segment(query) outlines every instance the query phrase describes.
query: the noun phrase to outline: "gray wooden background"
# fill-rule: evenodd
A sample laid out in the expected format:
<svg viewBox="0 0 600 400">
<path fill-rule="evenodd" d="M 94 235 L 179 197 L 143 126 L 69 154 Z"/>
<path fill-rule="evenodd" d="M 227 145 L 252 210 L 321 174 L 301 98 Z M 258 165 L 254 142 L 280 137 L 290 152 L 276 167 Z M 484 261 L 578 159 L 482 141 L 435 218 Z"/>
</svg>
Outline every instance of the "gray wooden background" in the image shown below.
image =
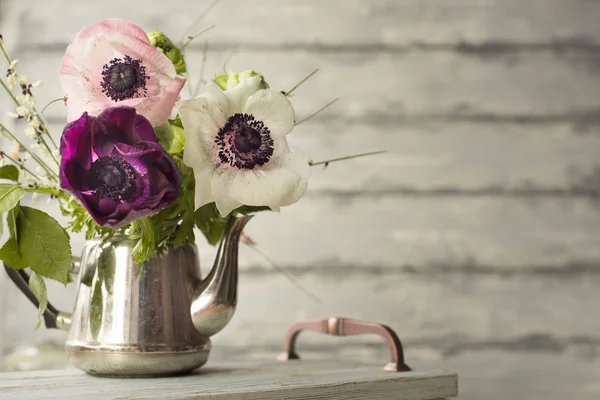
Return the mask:
<svg viewBox="0 0 600 400">
<path fill-rule="evenodd" d="M 248 248 L 242 249 L 240 308 L 232 324 L 215 338 L 214 358 L 274 358 L 287 326 L 298 319 L 343 316 L 390 324 L 406 342 L 408 363 L 418 369 L 444 369 L 459 372 L 462 399 L 600 399 L 600 236 L 600 1 L 592 0 L 223 0 L 205 19 L 201 26 L 218 25 L 204 37 L 208 42 L 207 78 L 222 71 L 224 62 L 232 69 L 253 68 L 264 73 L 273 87 L 284 90 L 317 67 L 321 71 L 292 97 L 300 119 L 339 95 L 341 101 L 319 117 L 298 127 L 291 136 L 292 146 L 317 160 L 360 151 L 387 149 L 386 155 L 314 169 L 308 192 L 301 202 L 277 214 L 260 215 L 247 229 L 260 248 L 323 301 L 318 304 L 294 288 L 281 274 Z M 177 38 L 210 1 L 144 1 L 0 0 L 0 31 L 32 79 L 44 80 L 40 103 L 62 96 L 56 73 L 64 49 L 82 26 L 113 15 L 131 19 L 147 30 L 160 29 Z M 0 347 L 46 338 L 64 339 L 62 332 L 32 331 L 36 313 L 2 276 L 0 280 Z M 308 357 L 385 360 L 386 350 L 375 338 L 339 339 L 308 334 L 301 336 L 300 349 Z M 198 80 L 203 39 L 190 46 L 191 81 Z M 55 302 L 67 310 L 72 300 L 73 288 L 52 287 Z M 50 112 L 58 136 L 65 113 L 61 106 L 54 106 Z M 214 250 L 200 243 L 204 268 L 210 266 Z"/>
</svg>

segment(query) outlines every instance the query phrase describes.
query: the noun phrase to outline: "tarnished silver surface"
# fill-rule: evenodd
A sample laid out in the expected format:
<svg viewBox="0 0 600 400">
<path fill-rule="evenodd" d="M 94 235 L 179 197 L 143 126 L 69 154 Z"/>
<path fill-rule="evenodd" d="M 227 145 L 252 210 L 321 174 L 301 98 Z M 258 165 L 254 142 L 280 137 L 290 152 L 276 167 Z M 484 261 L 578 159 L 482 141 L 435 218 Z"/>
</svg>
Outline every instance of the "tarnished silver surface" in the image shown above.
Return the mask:
<svg viewBox="0 0 600 400">
<path fill-rule="evenodd" d="M 244 227 L 253 216 L 247 216 L 229 220 L 215 259 L 214 266 L 209 274 L 196 288 L 191 309 L 193 323 L 198 332 L 209 337 L 222 330 L 229 322 L 233 316 L 237 305 L 238 267 L 238 252 L 240 235 Z"/>
<path fill-rule="evenodd" d="M 79 287 L 73 314 L 59 313 L 56 327 L 69 331 L 66 347 L 69 359 L 75 366 L 91 374 L 115 376 L 160 376 L 187 372 L 206 364 L 211 346 L 209 337 L 224 328 L 233 316 L 237 302 L 238 248 L 240 233 L 250 217 L 232 218 L 226 227 L 213 268 L 205 280 L 201 280 L 197 250 L 193 244 L 174 249 L 140 266 L 134 263 L 131 254 L 134 243 L 124 236 L 117 236 L 107 241 L 91 241 L 86 244 L 81 259 L 78 278 Z"/>
</svg>

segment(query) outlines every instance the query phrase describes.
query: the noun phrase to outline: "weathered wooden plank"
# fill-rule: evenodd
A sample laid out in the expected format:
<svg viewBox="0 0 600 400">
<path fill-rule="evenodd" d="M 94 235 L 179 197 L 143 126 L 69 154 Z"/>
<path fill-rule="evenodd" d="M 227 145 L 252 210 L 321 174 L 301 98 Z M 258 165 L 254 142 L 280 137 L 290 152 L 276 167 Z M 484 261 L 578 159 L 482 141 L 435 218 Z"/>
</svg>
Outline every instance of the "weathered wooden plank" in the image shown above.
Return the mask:
<svg viewBox="0 0 600 400">
<path fill-rule="evenodd" d="M 472 352 L 488 348 L 509 351 L 522 350 L 553 353 L 585 351 L 586 346 L 598 346 L 600 322 L 593 318 L 582 319 L 580 315 L 593 315 L 600 299 L 597 288 L 600 283 L 600 274 L 541 274 L 487 275 L 453 272 L 429 274 L 359 272 L 341 269 L 333 273 L 296 274 L 296 281 L 321 299 L 319 304 L 297 290 L 282 276 L 275 272 L 267 274 L 241 272 L 238 308 L 230 325 L 214 337 L 215 360 L 224 360 L 235 356 L 253 358 L 270 354 L 274 357 L 280 352 L 284 335 L 289 325 L 297 320 L 339 316 L 382 323 L 394 329 L 408 348 L 440 352 L 448 356 Z M 385 363 L 387 355 L 382 340 L 375 336 L 336 338 L 314 333 L 303 333 L 298 340 L 298 352 L 310 360 L 317 351 L 331 356 Z M 4 316 L 0 346 L 51 339 L 61 341 L 66 339 L 66 333 L 42 329 L 33 331 L 36 321 L 36 309 L 10 283 L 4 289 L 11 306 Z M 75 284 L 66 289 L 51 284 L 50 299 L 60 310 L 70 311 L 74 296 Z"/>
<path fill-rule="evenodd" d="M 341 269 L 335 274 L 315 273 L 297 276 L 296 281 L 322 300 L 319 304 L 297 290 L 279 274 L 255 275 L 242 274 L 240 285 L 240 293 L 237 312 L 230 325 L 214 338 L 215 347 L 251 348 L 264 346 L 276 354 L 289 325 L 299 319 L 311 319 L 338 316 L 383 323 L 395 330 L 407 346 L 430 346 L 441 351 L 469 351 L 499 343 L 498 348 L 510 349 L 513 340 L 515 349 L 522 348 L 539 351 L 548 351 L 546 344 L 551 339 L 560 343 L 577 339 L 596 338 L 600 325 L 598 320 L 580 318 L 588 312 L 594 313 L 600 297 L 597 289 L 600 279 L 596 274 L 584 276 L 520 275 L 507 276 L 487 275 L 472 275 L 468 273 L 412 274 L 388 274 L 358 273 Z M 325 351 L 329 346 L 350 347 L 349 356 L 362 343 L 382 343 L 378 337 L 332 338 L 318 333 L 304 333 L 298 340 L 299 352 L 314 350 Z M 385 346 L 381 345 L 382 361 L 385 361 Z"/>
<path fill-rule="evenodd" d="M 264 73 L 273 88 L 287 90 L 316 68 L 321 71 L 297 91 L 292 99 L 299 119 L 312 113 L 336 97 L 343 99 L 323 115 L 330 118 L 334 117 L 376 123 L 396 123 L 408 119 L 454 119 L 474 118 L 488 122 L 501 119 L 549 122 L 564 119 L 583 124 L 598 122 L 596 111 L 600 105 L 600 76 L 592 66 L 600 60 L 600 54 L 590 55 L 558 56 L 554 54 L 520 54 L 508 59 L 473 58 L 454 53 L 373 54 L 368 57 L 358 53 L 342 54 L 320 54 L 300 52 L 284 53 L 240 50 L 227 65 L 233 69 L 253 68 Z M 41 105 L 63 95 L 57 75 L 62 54 L 59 50 L 49 53 L 27 52 L 14 55 L 22 61 L 23 69 L 31 80 L 44 80 L 44 87 L 37 90 Z M 223 64 L 230 55 L 226 52 L 210 52 L 208 56 L 206 80 L 223 71 Z M 201 62 L 199 53 L 189 56 L 192 74 L 190 82 L 194 85 L 198 78 Z M 48 115 L 64 115 L 59 104 L 48 110 Z M 189 94 L 184 89 L 183 97 Z"/>
<path fill-rule="evenodd" d="M 572 124 L 566 123 L 533 126 L 514 123 L 489 124 L 464 122 L 450 123 L 440 122 L 390 125 L 350 124 L 333 121 L 317 121 L 300 124 L 287 138 L 293 149 L 316 161 L 369 151 L 386 150 L 385 154 L 331 164 L 326 168 L 317 165 L 311 170 L 310 191 L 338 196 L 363 195 L 374 197 L 385 193 L 409 196 L 469 196 L 496 195 L 510 197 L 547 196 L 565 196 L 569 195 L 593 197 L 600 194 L 600 162 L 597 157 L 600 152 L 600 127 L 593 128 L 598 134 L 580 134 Z M 54 122 L 50 127 L 57 141 L 64 126 Z"/>
<path fill-rule="evenodd" d="M 302 269 L 338 268 L 344 267 L 400 270 L 398 269 L 435 270 L 440 268 L 495 269 L 506 271 L 595 267 L 600 260 L 600 249 L 597 238 L 600 234 L 600 210 L 594 201 L 583 198 L 505 198 L 493 196 L 465 197 L 445 196 L 441 197 L 389 195 L 369 197 L 311 195 L 310 187 L 306 196 L 293 206 L 283 208 L 280 213 L 262 213 L 249 224 L 246 231 L 273 260 L 283 266 Z M 250 251 L 241 253 L 241 268 L 258 268 L 267 265 L 262 257 Z M 211 264 L 215 248 L 206 246 L 199 233 L 198 245 L 202 246 L 201 254 L 204 266 Z M 66 223 L 53 203 L 38 201 L 36 206 Z M 76 255 L 82 247 L 83 238 L 77 235 L 73 239 L 72 248 Z"/>
<path fill-rule="evenodd" d="M 311 170 L 311 191 L 321 191 L 338 195 L 354 193 L 396 193 L 404 195 L 476 195 L 495 194 L 507 196 L 548 195 L 589 195 L 600 194 L 600 163 L 597 157 L 600 152 L 600 134 L 581 135 L 570 123 L 535 126 L 512 123 L 500 124 L 439 122 L 382 126 L 367 124 L 344 124 L 331 121 L 300 124 L 288 138 L 292 147 L 317 161 L 373 150 L 387 150 L 386 154 L 332 164 L 325 169 L 316 166 Z"/>
<path fill-rule="evenodd" d="M 496 267 L 510 270 L 532 267 L 562 268 L 566 265 L 597 262 L 600 258 L 600 248 L 596 239 L 600 228 L 600 212 L 594 202 L 583 199 L 532 199 L 528 201 L 492 197 L 446 198 L 387 196 L 376 198 L 334 198 L 310 195 L 310 191 L 295 207 L 284 208 L 280 214 L 270 213 L 261 215 L 250 223 L 246 232 L 280 265 L 317 268 L 332 266 L 346 266 L 392 268 L 411 266 L 417 269 L 439 266 L 452 267 Z M 264 265 L 260 257 L 245 253 L 242 265 Z"/>
<path fill-rule="evenodd" d="M 531 1 L 507 0 L 478 1 L 468 0 L 432 0 L 425 2 L 418 0 L 324 1 L 314 0 L 263 0 L 248 2 L 224 0 L 204 19 L 204 27 L 216 24 L 218 28 L 209 36 L 212 40 L 229 43 L 288 44 L 380 44 L 393 46 L 420 43 L 447 44 L 465 41 L 477 43 L 492 42 L 535 43 L 570 42 L 597 43 L 600 38 L 597 23 L 600 6 L 596 1 L 535 0 Z M 52 4 L 39 0 L 18 3 L 23 41 L 31 43 L 67 43 L 82 26 L 110 17 L 118 16 L 133 20 L 148 30 L 161 29 L 180 37 L 185 30 L 212 1 L 190 3 L 184 0 L 172 0 L 167 5 L 157 3 L 152 7 L 139 7 L 133 3 L 111 0 L 95 3 L 72 2 L 68 0 L 56 0 Z M 60 8 L 61 14 L 49 19 L 46 15 Z"/>
<path fill-rule="evenodd" d="M 110 379 L 89 377 L 78 371 L 27 372 L 0 374 L 0 389 L 3 399 L 37 399 L 51 391 L 52 395 L 65 399 L 78 399 L 84 396 L 91 399 L 121 399 L 126 398 L 163 399 L 197 399 L 264 400 L 285 398 L 290 400 L 319 399 L 343 400 L 357 398 L 372 400 L 387 399 L 392 395 L 399 400 L 430 400 L 457 396 L 457 375 L 446 373 L 411 372 L 396 374 L 382 371 L 373 365 L 356 364 L 352 365 L 327 362 L 280 363 L 272 362 L 265 364 L 227 365 L 217 366 L 205 371 L 200 370 L 192 375 L 180 377 L 149 380 L 143 385 L 131 379 Z"/>
</svg>

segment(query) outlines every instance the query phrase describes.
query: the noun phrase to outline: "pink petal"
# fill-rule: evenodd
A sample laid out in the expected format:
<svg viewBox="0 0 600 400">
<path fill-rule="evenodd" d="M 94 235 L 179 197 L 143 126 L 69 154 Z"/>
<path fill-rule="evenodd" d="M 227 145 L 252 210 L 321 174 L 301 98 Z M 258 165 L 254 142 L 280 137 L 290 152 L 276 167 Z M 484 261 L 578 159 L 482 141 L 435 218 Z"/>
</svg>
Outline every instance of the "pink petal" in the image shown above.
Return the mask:
<svg viewBox="0 0 600 400">
<path fill-rule="evenodd" d="M 106 36 L 118 33 L 138 39 L 149 44 L 150 42 L 145 31 L 128 20 L 116 18 L 109 18 L 99 23 L 88 26 L 82 29 L 75 37 L 75 41 L 82 41 L 95 36 Z"/>
</svg>

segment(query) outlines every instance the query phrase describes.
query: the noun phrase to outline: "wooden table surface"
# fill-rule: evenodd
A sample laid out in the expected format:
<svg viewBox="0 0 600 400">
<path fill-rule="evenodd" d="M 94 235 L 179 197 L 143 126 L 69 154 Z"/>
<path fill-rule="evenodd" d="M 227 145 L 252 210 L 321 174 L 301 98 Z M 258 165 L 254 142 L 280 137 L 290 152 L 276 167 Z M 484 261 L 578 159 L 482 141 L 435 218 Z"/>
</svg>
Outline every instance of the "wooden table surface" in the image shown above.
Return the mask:
<svg viewBox="0 0 600 400">
<path fill-rule="evenodd" d="M 220 364 L 199 370 L 187 376 L 149 379 L 119 379 L 91 377 L 76 369 L 0 373 L 0 399 L 5 400 L 52 399 L 86 399 L 187 399 L 270 400 L 323 399 L 340 400 L 361 399 L 434 400 L 457 396 L 457 375 L 440 372 L 413 372 L 395 373 L 383 371 L 380 365 L 350 364 L 346 363 L 294 361 L 239 365 Z"/>
</svg>

